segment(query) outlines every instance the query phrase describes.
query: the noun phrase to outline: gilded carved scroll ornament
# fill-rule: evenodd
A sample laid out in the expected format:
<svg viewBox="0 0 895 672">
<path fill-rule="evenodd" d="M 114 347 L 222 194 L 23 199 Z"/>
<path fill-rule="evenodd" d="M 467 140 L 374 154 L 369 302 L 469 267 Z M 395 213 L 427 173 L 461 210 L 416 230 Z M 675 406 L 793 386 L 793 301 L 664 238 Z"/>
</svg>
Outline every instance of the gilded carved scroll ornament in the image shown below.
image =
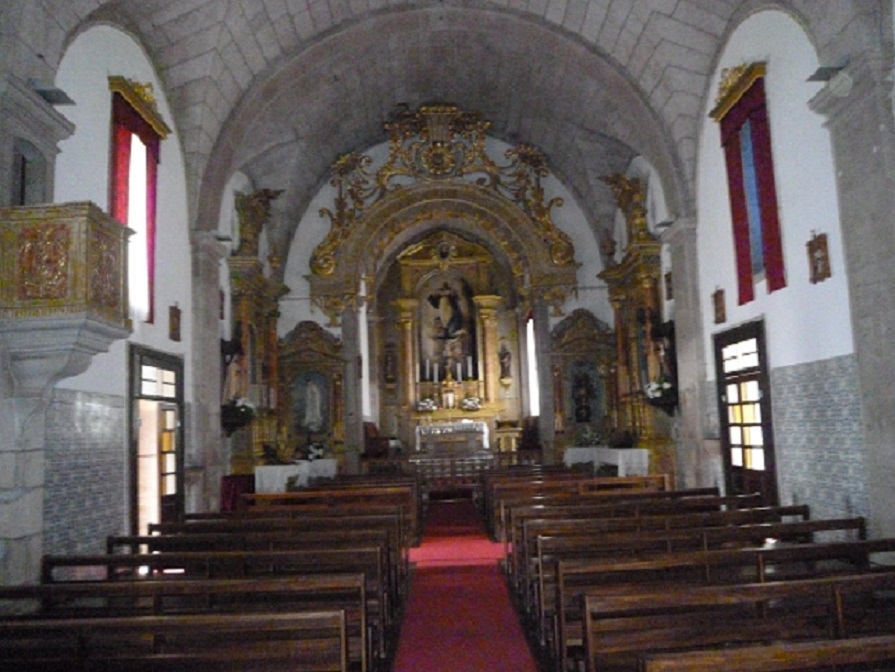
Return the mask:
<svg viewBox="0 0 895 672">
<path fill-rule="evenodd" d="M 546 201 L 541 181 L 549 174 L 544 155 L 537 149 L 524 145 L 511 148 L 505 154 L 507 165 L 498 165 L 486 152 L 486 132 L 491 125 L 476 113 L 462 111 L 451 105 L 422 106 L 416 113 L 403 106 L 398 108 L 384 125 L 389 141 L 388 157 L 382 166 L 371 172 L 371 157 L 354 154 L 343 155 L 331 167 L 331 184 L 337 191 L 333 209 L 321 209 L 320 214 L 330 220 L 331 230 L 312 255 L 311 268 L 316 275 L 329 275 L 335 271 L 338 253 L 353 229 L 363 219 L 365 210 L 409 183 L 453 179 L 467 179 L 480 187 L 493 190 L 522 209 L 536 225 L 549 246 L 552 262 L 558 266 L 573 264 L 574 249 L 569 237 L 552 223 L 551 210 L 562 205 L 562 199 L 554 198 Z"/>
<path fill-rule="evenodd" d="M 67 296 L 68 288 L 70 245 L 70 233 L 68 225 L 61 223 L 49 223 L 23 227 L 20 234 L 18 256 L 18 299 L 24 301 L 40 299 L 61 299 Z"/>
</svg>

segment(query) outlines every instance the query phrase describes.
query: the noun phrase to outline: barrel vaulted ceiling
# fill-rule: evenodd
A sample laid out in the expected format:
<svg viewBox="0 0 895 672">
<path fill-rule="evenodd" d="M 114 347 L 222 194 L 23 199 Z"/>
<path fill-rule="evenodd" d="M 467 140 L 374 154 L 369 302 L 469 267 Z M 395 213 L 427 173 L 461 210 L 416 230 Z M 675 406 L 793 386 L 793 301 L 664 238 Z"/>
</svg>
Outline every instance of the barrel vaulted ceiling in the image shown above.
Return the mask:
<svg viewBox="0 0 895 672">
<path fill-rule="evenodd" d="M 448 102 L 479 113 L 492 122 L 493 136 L 512 144 L 527 143 L 539 147 L 597 228 L 612 215 L 612 198 L 598 177 L 624 170 L 633 156 L 642 155 L 660 172 L 671 212 L 692 214 L 697 137 L 708 99 L 710 78 L 727 34 L 749 13 L 769 8 L 783 8 L 806 27 L 823 59 L 838 60 L 837 43 L 857 44 L 884 24 L 883 3 L 866 0 L 793 0 L 785 3 L 754 0 L 429 0 L 402 2 L 369 0 L 25 0 L 0 8 L 0 30 L 7 45 L 0 56 L 17 71 L 50 81 L 67 44 L 79 31 L 96 23 L 109 23 L 129 31 L 144 45 L 161 78 L 184 149 L 195 228 L 214 228 L 222 191 L 233 171 L 244 171 L 257 186 L 286 190 L 279 204 L 279 244 L 290 238 L 313 193 L 329 179 L 328 167 L 338 155 L 384 142 L 383 122 L 397 103 Z"/>
</svg>

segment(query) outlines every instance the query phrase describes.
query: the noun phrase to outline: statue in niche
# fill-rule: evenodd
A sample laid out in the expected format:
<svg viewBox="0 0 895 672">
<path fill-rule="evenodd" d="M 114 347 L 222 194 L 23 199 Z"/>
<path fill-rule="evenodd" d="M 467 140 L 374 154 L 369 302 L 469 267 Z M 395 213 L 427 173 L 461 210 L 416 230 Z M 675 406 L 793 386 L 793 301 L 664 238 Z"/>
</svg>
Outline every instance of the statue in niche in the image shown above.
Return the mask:
<svg viewBox="0 0 895 672">
<path fill-rule="evenodd" d="M 505 343 L 501 345 L 498 357 L 500 366 L 500 379 L 511 379 L 511 363 L 512 355 Z"/>
<path fill-rule="evenodd" d="M 593 386 L 589 376 L 585 373 L 578 373 L 574 380 L 573 391 L 573 395 L 575 411 L 575 420 L 580 423 L 585 422 L 590 422 L 591 418 L 591 399 L 593 390 Z"/>
</svg>

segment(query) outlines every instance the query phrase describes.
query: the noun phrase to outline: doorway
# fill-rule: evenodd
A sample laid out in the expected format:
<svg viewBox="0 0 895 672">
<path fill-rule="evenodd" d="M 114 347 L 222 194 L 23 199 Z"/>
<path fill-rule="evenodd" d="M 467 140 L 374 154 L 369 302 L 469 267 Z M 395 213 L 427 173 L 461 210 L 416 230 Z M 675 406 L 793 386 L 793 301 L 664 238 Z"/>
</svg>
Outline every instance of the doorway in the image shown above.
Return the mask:
<svg viewBox="0 0 895 672">
<path fill-rule="evenodd" d="M 727 490 L 730 495 L 760 492 L 766 505 L 776 505 L 779 501 L 777 486 L 776 469 L 771 410 L 771 401 L 763 322 L 755 321 L 714 336 L 714 351 L 717 377 L 721 441 Z"/>
<path fill-rule="evenodd" d="M 179 357 L 157 352 L 137 346 L 130 346 L 130 392 L 132 419 L 130 424 L 131 468 L 131 528 L 135 534 L 146 534 L 149 523 L 177 521 L 184 509 L 183 390 L 183 362 Z"/>
</svg>

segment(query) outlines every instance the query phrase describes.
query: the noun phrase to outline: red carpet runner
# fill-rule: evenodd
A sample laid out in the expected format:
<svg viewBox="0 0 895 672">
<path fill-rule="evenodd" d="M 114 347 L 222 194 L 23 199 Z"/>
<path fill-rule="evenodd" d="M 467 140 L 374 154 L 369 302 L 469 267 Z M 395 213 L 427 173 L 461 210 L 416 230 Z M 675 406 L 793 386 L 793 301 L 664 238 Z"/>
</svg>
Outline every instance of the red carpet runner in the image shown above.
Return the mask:
<svg viewBox="0 0 895 672">
<path fill-rule="evenodd" d="M 397 651 L 394 672 L 536 672 L 536 666 L 512 606 L 503 577 L 496 562 L 502 557 L 501 545 L 488 540 L 471 502 L 467 500 L 431 502 L 421 546 L 410 552 L 415 569 Z"/>
</svg>

